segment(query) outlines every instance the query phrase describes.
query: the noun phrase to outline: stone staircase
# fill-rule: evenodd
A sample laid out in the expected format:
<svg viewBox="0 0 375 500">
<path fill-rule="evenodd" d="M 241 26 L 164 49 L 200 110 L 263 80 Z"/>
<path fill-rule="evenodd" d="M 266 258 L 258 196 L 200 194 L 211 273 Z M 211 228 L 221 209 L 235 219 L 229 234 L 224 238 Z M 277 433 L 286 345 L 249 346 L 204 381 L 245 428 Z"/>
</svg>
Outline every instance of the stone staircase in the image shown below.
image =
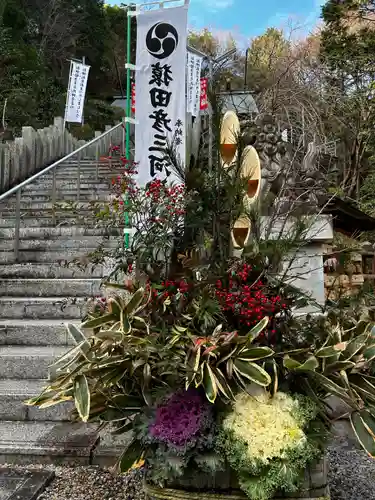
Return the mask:
<svg viewBox="0 0 375 500">
<path fill-rule="evenodd" d="M 58 262 L 82 256 L 95 249 L 103 236 L 102 231 L 95 228 L 88 211 L 85 226 L 79 225 L 72 215 L 57 211 L 53 221 L 51 199 L 52 173 L 48 173 L 22 189 L 19 259 L 15 261 L 14 245 L 15 223 L 15 196 L 0 202 L 0 463 L 40 463 L 49 462 L 96 463 L 109 462 L 118 451 L 107 435 L 100 441 L 98 437 L 98 424 L 69 423 L 71 404 L 59 405 L 43 410 L 23 405 L 24 400 L 39 394 L 47 379 L 49 367 L 57 357 L 65 353 L 71 342 L 66 332 L 64 322 L 79 323 L 85 309 L 87 298 L 100 293 L 100 283 L 104 270 L 100 266 L 93 271 L 61 266 Z M 105 200 L 109 198 L 111 180 L 116 174 L 116 165 L 100 164 L 98 170 L 98 180 L 94 180 L 96 176 L 96 165 L 88 160 L 81 161 L 79 202 L 83 204 L 91 200 Z M 77 199 L 77 163 L 71 160 L 60 166 L 56 174 L 57 202 Z M 115 243 L 110 237 L 106 244 L 111 245 Z"/>
</svg>

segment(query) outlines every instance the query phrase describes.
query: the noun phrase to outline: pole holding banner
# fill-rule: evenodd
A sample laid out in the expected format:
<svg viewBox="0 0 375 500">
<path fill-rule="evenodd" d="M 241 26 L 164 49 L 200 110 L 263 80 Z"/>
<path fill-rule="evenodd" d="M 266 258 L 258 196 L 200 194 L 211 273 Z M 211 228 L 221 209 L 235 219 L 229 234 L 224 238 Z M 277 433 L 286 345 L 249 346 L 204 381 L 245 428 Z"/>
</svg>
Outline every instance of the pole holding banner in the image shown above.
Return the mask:
<svg viewBox="0 0 375 500">
<path fill-rule="evenodd" d="M 63 129 L 65 130 L 66 123 L 67 111 L 69 99 L 69 89 L 71 88 L 71 84 L 72 66 L 73 62 L 71 59 L 70 61 L 69 76 L 68 80 L 68 84 L 66 100 L 65 108 L 64 117 Z"/>
<path fill-rule="evenodd" d="M 185 165 L 186 147 L 185 127 L 186 117 L 186 104 L 185 87 L 187 40 L 187 20 L 188 4 L 182 6 L 141 12 L 137 17 L 137 45 L 135 97 L 136 109 L 135 119 L 138 124 L 135 129 L 135 158 L 138 163 L 138 181 L 142 186 L 157 176 L 159 179 L 178 180 L 173 174 L 171 162 L 166 151 L 171 144 L 180 163 Z"/>
<path fill-rule="evenodd" d="M 136 71 L 136 81 L 139 81 L 138 75 L 139 65 L 138 47 L 137 54 L 136 65 L 131 64 L 131 17 L 143 15 L 140 9 L 142 6 L 159 5 L 160 9 L 167 3 L 175 2 L 177 0 L 166 0 L 162 2 L 158 1 L 144 4 L 132 4 L 127 6 L 127 18 L 126 27 L 127 31 L 126 42 L 126 116 L 124 120 L 125 144 L 125 157 L 130 162 L 130 127 L 131 123 L 140 123 L 138 119 L 140 113 L 139 109 L 141 101 L 138 97 L 136 121 L 132 118 L 132 113 L 136 99 L 136 90 L 131 83 L 131 71 Z M 125 248 L 129 248 L 129 230 L 130 222 L 128 212 L 126 208 L 129 204 L 128 196 L 124 196 L 125 211 L 124 216 L 125 229 L 124 234 L 124 244 Z M 159 25 L 164 23 L 164 15 L 171 9 L 163 9 L 162 19 L 158 19 Z M 137 126 L 136 128 L 136 142 L 137 144 L 137 135 L 139 138 L 139 128 L 137 133 Z M 141 23 L 137 22 L 138 27 L 137 40 Z M 185 0 L 185 6 L 188 6 L 190 0 Z M 136 154 L 139 149 L 136 144 Z M 138 170 L 140 171 L 141 166 L 138 166 Z M 147 181 L 150 180 L 147 175 Z M 184 113 L 183 119 L 186 118 Z M 150 42 L 155 43 L 155 40 Z M 159 9 L 159 16 L 161 12 Z M 184 44 L 186 47 L 186 40 Z M 153 98 L 155 99 L 155 94 Z M 134 89 L 135 91 L 133 96 Z"/>
<path fill-rule="evenodd" d="M 84 66 L 86 62 L 86 58 L 84 55 L 82 58 L 82 63 Z M 83 127 L 84 124 L 84 113 L 82 110 L 82 121 L 81 123 Z"/>
</svg>

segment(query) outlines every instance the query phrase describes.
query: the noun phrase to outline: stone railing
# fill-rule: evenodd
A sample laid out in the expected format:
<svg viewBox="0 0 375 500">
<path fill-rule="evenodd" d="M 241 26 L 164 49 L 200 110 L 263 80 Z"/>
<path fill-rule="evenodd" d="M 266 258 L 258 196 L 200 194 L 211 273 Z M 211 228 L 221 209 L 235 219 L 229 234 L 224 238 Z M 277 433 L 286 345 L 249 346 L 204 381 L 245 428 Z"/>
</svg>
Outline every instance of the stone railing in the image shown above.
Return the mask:
<svg viewBox="0 0 375 500">
<path fill-rule="evenodd" d="M 0 193 L 4 193 L 11 187 L 24 180 L 53 162 L 61 158 L 83 145 L 87 141 L 75 139 L 68 130 L 64 129 L 64 120 L 60 117 L 55 117 L 53 125 L 45 128 L 36 130 L 32 127 L 22 127 L 22 137 L 17 137 L 12 141 L 8 141 L 0 145 Z M 99 155 L 108 154 L 110 144 L 120 145 L 122 138 L 122 127 L 116 133 L 116 137 L 111 137 L 107 136 L 88 149 L 86 153 L 86 157 L 95 159 Z M 101 136 L 102 132 L 95 131 L 95 137 Z M 110 129 L 111 125 L 107 125 L 104 130 Z"/>
</svg>

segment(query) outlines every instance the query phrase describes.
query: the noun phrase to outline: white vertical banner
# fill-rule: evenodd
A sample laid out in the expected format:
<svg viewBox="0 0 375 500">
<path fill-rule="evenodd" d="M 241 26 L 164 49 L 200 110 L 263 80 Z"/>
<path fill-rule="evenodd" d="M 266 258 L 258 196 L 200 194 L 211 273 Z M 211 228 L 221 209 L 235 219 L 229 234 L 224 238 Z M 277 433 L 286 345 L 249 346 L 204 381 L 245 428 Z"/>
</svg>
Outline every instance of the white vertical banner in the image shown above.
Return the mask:
<svg viewBox="0 0 375 500">
<path fill-rule="evenodd" d="M 198 55 L 188 52 L 187 59 L 187 111 L 191 113 L 194 117 L 198 116 L 200 109 L 200 79 L 202 63 L 202 57 Z"/>
<path fill-rule="evenodd" d="M 70 77 L 67 94 L 67 99 L 65 111 L 65 122 L 78 123 L 82 122 L 84 103 L 89 72 L 90 66 L 73 61 L 71 63 Z"/>
<path fill-rule="evenodd" d="M 142 186 L 154 178 L 176 180 L 173 174 L 169 157 L 166 153 L 166 148 L 170 145 L 174 147 L 176 155 L 182 165 L 185 165 L 186 147 L 185 131 L 186 109 L 186 96 L 185 91 L 186 79 L 187 23 L 188 5 L 179 7 L 140 12 L 137 18 L 137 35 L 135 100 L 136 104 L 135 121 L 135 159 L 138 163 L 138 181 Z"/>
</svg>

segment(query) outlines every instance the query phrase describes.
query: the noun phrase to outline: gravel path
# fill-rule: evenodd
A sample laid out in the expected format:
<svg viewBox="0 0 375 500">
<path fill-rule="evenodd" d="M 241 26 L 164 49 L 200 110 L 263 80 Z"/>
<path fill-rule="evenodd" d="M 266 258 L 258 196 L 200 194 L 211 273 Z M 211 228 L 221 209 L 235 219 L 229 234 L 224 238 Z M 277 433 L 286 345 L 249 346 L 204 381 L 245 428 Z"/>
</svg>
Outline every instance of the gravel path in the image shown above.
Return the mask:
<svg viewBox="0 0 375 500">
<path fill-rule="evenodd" d="M 356 449 L 345 442 L 330 447 L 328 451 L 330 466 L 330 475 L 329 479 L 331 494 L 331 500 L 375 500 L 375 459 L 368 457 L 364 451 Z"/>
<path fill-rule="evenodd" d="M 56 476 L 50 486 L 39 496 L 38 500 L 146 500 L 142 490 L 142 470 L 135 470 L 124 476 L 115 476 L 111 472 L 93 466 L 77 467 L 31 466 L 30 468 L 53 468 Z M 330 463 L 330 478 L 331 500 L 375 500 L 375 461 L 368 457 L 363 451 L 357 450 L 343 441 L 330 447 L 328 451 Z"/>
</svg>

